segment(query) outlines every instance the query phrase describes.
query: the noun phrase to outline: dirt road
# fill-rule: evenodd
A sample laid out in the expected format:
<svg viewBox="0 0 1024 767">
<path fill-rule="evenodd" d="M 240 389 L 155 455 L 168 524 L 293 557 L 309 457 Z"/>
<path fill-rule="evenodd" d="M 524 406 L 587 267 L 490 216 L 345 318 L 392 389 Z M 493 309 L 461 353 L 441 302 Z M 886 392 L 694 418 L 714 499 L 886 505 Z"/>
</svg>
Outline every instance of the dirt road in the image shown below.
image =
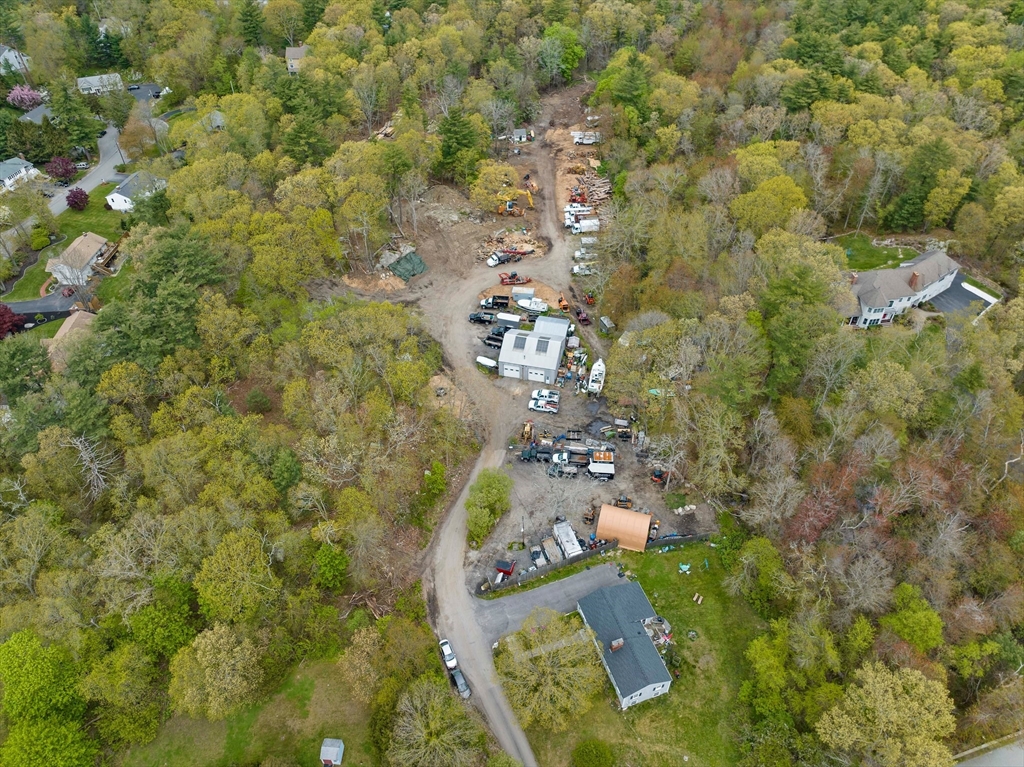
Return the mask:
<svg viewBox="0 0 1024 767">
<path fill-rule="evenodd" d="M 501 747 L 527 767 L 538 765 L 528 742 L 497 681 L 492 658 L 491 641 L 478 624 L 474 598 L 467 589 L 464 569 L 467 530 L 465 504 L 469 486 L 483 468 L 500 466 L 505 461 L 508 435 L 521 424 L 526 412 L 522 395 L 528 387 L 524 382 L 502 380 L 494 384 L 475 369 L 474 359 L 485 351 L 477 339 L 479 328 L 466 321 L 476 302 L 478 293 L 496 282 L 497 271 L 478 264 L 461 280 L 442 289 L 429 280 L 415 290 L 428 329 L 442 344 L 456 384 L 470 396 L 482 420 L 479 426 L 484 448 L 467 484 L 435 537 L 432 565 L 424 580 L 436 615 L 437 630 L 451 640 L 474 696 Z M 559 212 L 556 208 L 554 162 L 546 150 L 543 139 L 524 150 L 537 165 L 542 189 L 534 201 L 542 215 L 541 232 L 553 244 L 547 257 L 533 262 L 523 272 L 556 288 L 567 289 L 572 258 L 560 227 Z M 539 124 L 545 124 L 548 118 L 543 115 Z"/>
</svg>

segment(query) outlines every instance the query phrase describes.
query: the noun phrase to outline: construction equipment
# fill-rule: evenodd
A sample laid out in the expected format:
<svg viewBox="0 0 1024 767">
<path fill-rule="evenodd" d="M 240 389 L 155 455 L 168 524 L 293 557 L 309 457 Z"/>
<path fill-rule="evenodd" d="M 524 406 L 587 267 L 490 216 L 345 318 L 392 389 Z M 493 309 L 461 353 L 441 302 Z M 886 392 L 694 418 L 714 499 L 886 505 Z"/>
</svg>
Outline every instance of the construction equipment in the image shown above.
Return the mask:
<svg viewBox="0 0 1024 767">
<path fill-rule="evenodd" d="M 592 292 L 588 292 L 585 296 L 585 300 L 588 305 L 593 305 L 597 302 Z"/>
<path fill-rule="evenodd" d="M 509 273 L 500 273 L 499 277 L 501 284 L 505 286 L 514 285 L 524 285 L 531 282 L 532 278 L 525 276 L 521 276 L 516 272 Z"/>
<path fill-rule="evenodd" d="M 523 208 L 519 207 L 517 199 L 511 199 L 504 202 L 499 206 L 498 213 L 501 215 L 505 215 L 513 217 L 520 217 L 524 215 L 525 211 Z M 533 210 L 534 204 L 532 195 L 529 190 L 516 190 L 517 197 L 522 195 L 526 197 L 528 209 Z"/>
<path fill-rule="evenodd" d="M 536 182 L 532 180 L 530 174 L 526 174 L 524 177 L 524 185 L 527 191 L 532 193 L 536 193 L 539 191 L 539 187 Z"/>
<path fill-rule="evenodd" d="M 619 498 L 614 501 L 613 505 L 619 508 L 627 509 L 631 509 L 633 506 L 633 499 L 625 495 L 621 495 Z"/>
<path fill-rule="evenodd" d="M 570 306 L 568 302 L 565 298 L 563 293 L 561 291 L 559 294 L 559 307 L 561 311 L 566 312 L 570 312 Z"/>
<path fill-rule="evenodd" d="M 653 483 L 664 486 L 671 478 L 670 472 L 662 469 L 654 469 L 651 474 L 650 478 Z"/>
<path fill-rule="evenodd" d="M 533 440 L 534 432 L 534 422 L 531 420 L 527 420 L 524 424 L 522 435 L 522 442 L 529 444 Z"/>
</svg>

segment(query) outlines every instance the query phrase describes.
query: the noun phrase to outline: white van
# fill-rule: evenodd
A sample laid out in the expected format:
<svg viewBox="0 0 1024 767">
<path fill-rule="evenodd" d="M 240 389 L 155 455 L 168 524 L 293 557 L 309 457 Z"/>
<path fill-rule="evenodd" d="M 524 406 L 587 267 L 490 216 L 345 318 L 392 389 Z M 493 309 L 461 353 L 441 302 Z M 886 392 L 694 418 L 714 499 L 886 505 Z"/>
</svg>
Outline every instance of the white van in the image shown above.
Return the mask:
<svg viewBox="0 0 1024 767">
<path fill-rule="evenodd" d="M 600 481 L 607 481 L 615 478 L 615 469 L 614 464 L 608 463 L 599 463 L 591 462 L 587 469 L 589 476 Z"/>
</svg>

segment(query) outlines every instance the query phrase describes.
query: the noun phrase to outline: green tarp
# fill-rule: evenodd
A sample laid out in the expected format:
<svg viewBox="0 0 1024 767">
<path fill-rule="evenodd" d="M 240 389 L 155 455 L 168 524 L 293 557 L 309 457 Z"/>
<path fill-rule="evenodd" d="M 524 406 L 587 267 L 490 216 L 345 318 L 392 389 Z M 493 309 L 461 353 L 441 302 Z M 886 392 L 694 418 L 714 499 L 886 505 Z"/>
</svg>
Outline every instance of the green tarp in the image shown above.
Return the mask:
<svg viewBox="0 0 1024 767">
<path fill-rule="evenodd" d="M 388 268 L 397 276 L 406 282 L 415 276 L 424 273 L 427 269 L 427 267 L 421 258 L 414 252 L 409 252 L 391 264 Z"/>
</svg>

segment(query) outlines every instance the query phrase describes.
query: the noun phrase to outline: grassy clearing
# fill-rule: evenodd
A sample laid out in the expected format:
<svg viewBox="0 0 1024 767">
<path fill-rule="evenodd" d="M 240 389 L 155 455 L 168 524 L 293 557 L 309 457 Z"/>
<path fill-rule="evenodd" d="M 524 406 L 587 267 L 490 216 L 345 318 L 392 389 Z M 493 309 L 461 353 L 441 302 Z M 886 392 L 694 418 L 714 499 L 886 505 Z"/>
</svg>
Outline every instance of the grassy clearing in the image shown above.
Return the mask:
<svg viewBox="0 0 1024 767">
<path fill-rule="evenodd" d="M 689 763 L 709 767 L 730 767 L 738 762 L 738 736 L 746 717 L 745 707 L 737 701 L 738 690 L 748 671 L 743 654 L 749 641 L 766 627 L 744 601 L 729 596 L 722 583 L 724 573 L 716 550 L 696 542 L 667 553 L 622 553 L 621 562 L 636 575 L 656 610 L 672 624 L 677 650 L 685 660 L 669 694 L 619 713 L 615 707 L 610 686 L 589 712 L 579 718 L 566 733 L 552 733 L 533 728 L 527 733 L 540 763 L 546 767 L 566 767 L 574 744 L 584 739 L 599 738 L 610 744 L 620 763 L 641 767 L 678 767 L 688 755 Z M 691 564 L 691 576 L 677 573 L 679 562 Z M 706 597 L 700 607 L 691 600 L 695 591 Z M 698 638 L 690 642 L 686 632 L 696 630 Z M 702 569 L 706 557 L 710 570 Z"/>
<path fill-rule="evenodd" d="M 57 319 L 40 324 L 26 331 L 20 335 L 31 337 L 37 340 L 48 339 L 53 338 L 63 323 L 65 319 Z"/>
<path fill-rule="evenodd" d="M 115 276 L 103 278 L 96 291 L 96 295 L 105 306 L 112 301 L 119 299 L 123 296 L 128 287 L 131 275 L 135 272 L 134 263 L 131 259 L 123 264 L 121 268 Z"/>
<path fill-rule="evenodd" d="M 10 293 L 3 296 L 4 302 L 24 301 L 38 299 L 40 296 L 39 292 L 42 286 L 50 276 L 45 270 L 46 261 L 48 257 L 47 252 L 53 250 L 52 246 L 42 252 L 38 262 L 27 269 L 21 279 L 15 284 Z"/>
<path fill-rule="evenodd" d="M 1002 298 L 1002 295 L 992 288 L 969 276 L 965 275 L 964 278 L 964 282 L 978 289 L 995 298 Z"/>
<path fill-rule="evenodd" d="M 135 767 L 226 767 L 259 763 L 272 755 L 292 760 L 298 765 L 317 765 L 321 740 L 326 737 L 339 737 L 345 741 L 345 767 L 369 767 L 368 725 L 369 710 L 351 698 L 334 661 L 322 661 L 297 668 L 278 691 L 264 704 L 247 709 L 219 723 L 174 716 L 162 725 L 156 739 L 147 745 L 133 748 L 121 755 L 118 764 Z"/>
<path fill-rule="evenodd" d="M 105 197 L 115 186 L 114 184 L 102 184 L 89 193 L 90 201 L 86 209 L 80 212 L 69 209 L 56 218 L 61 232 L 67 235 L 72 241 L 86 231 L 90 231 L 103 236 L 110 240 L 117 240 L 123 234 L 120 227 L 121 215 L 118 211 L 104 209 Z"/>
<path fill-rule="evenodd" d="M 838 237 L 834 240 L 835 244 L 846 249 L 849 268 L 858 271 L 895 267 L 904 260 L 908 260 L 917 255 L 912 249 L 906 248 L 901 249 L 893 247 L 877 247 L 871 244 L 871 238 L 864 234 L 853 233 Z"/>
</svg>

